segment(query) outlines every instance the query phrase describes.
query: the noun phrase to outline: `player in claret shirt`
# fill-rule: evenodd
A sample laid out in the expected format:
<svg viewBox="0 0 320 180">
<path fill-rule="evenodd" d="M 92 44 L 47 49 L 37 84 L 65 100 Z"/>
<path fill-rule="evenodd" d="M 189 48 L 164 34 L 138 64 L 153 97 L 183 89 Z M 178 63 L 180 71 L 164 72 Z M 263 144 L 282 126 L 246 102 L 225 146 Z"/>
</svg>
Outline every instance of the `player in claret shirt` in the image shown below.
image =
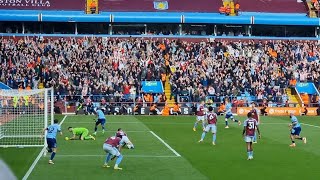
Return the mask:
<svg viewBox="0 0 320 180">
<path fill-rule="evenodd" d="M 217 129 L 216 125 L 217 121 L 217 114 L 213 112 L 213 107 L 210 106 L 209 109 L 209 111 L 206 116 L 207 116 L 207 119 L 208 123 L 205 129 L 202 134 L 201 139 L 200 138 L 199 142 L 203 142 L 203 138 L 204 139 L 207 132 L 211 129 L 211 131 L 213 135 L 213 139 L 212 144 L 215 145 L 216 139 L 216 135 Z"/>
<path fill-rule="evenodd" d="M 247 115 L 248 119 L 247 118 L 244 122 L 244 126 L 242 134 L 246 143 L 247 147 L 248 160 L 252 160 L 253 158 L 253 149 L 252 145 L 254 138 L 256 129 L 259 135 L 259 138 L 261 138 L 260 130 L 259 129 L 257 120 L 253 118 L 253 115 L 250 111 Z"/>
<path fill-rule="evenodd" d="M 108 138 L 107 138 L 104 143 L 103 146 L 103 150 L 107 153 L 104 165 L 102 166 L 108 168 L 109 168 L 108 162 L 111 160 L 112 156 L 118 157 L 117 158 L 114 168 L 116 170 L 121 170 L 123 169 L 119 167 L 119 165 L 121 162 L 123 158 L 123 157 L 120 152 L 121 148 L 121 143 L 123 143 L 121 138 L 120 137 L 112 136 Z"/>
<path fill-rule="evenodd" d="M 202 121 L 202 127 L 204 131 L 205 127 L 205 110 L 204 101 L 201 101 L 201 103 L 197 105 L 197 110 L 196 114 L 197 118 L 193 128 L 193 131 L 196 131 L 197 126 L 200 121 Z"/>
<path fill-rule="evenodd" d="M 252 118 L 257 120 L 258 126 L 260 123 L 260 113 L 259 109 L 256 108 L 256 105 L 253 101 L 251 105 L 252 108 L 250 112 L 252 113 Z M 253 143 L 257 143 L 257 139 L 256 132 L 254 138 Z"/>
</svg>

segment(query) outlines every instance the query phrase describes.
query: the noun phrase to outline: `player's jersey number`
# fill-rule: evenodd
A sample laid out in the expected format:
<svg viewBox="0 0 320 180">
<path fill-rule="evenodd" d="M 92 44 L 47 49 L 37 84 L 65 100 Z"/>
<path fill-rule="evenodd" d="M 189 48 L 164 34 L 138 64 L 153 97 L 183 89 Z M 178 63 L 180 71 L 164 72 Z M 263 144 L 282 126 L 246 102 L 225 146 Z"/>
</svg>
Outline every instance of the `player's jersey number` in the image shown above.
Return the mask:
<svg viewBox="0 0 320 180">
<path fill-rule="evenodd" d="M 48 129 L 48 133 L 51 133 L 55 130 L 53 129 L 55 128 L 51 127 L 49 128 Z"/>
<path fill-rule="evenodd" d="M 248 128 L 250 129 L 254 129 L 255 127 L 255 123 L 253 122 L 248 122 Z"/>
</svg>

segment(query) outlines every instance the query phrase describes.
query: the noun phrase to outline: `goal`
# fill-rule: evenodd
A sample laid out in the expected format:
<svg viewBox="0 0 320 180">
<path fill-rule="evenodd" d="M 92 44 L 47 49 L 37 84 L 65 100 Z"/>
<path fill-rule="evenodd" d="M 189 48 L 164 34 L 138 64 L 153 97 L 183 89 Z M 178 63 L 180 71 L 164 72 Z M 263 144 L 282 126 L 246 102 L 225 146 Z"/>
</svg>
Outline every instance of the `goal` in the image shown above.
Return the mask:
<svg viewBox="0 0 320 180">
<path fill-rule="evenodd" d="M 45 145 L 45 136 L 42 135 L 42 131 L 48 124 L 52 124 L 54 116 L 53 104 L 54 102 L 53 89 L 38 89 L 34 90 L 0 90 L 0 147 L 40 147 Z"/>
</svg>

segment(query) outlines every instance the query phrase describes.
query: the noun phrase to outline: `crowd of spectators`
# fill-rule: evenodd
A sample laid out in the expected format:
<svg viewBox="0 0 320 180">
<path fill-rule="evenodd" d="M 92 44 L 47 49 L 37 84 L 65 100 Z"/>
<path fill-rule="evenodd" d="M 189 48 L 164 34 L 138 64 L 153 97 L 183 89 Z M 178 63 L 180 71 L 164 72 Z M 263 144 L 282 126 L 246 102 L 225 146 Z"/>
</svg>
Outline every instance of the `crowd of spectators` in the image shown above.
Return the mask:
<svg viewBox="0 0 320 180">
<path fill-rule="evenodd" d="M 192 42 L 181 39 L 158 39 L 136 38 L 120 39 L 114 38 L 110 39 L 104 38 L 61 38 L 57 39 L 35 37 L 22 39 L 12 38 L 1 38 L 0 43 L 0 81 L 13 88 L 31 88 L 54 87 L 56 95 L 66 96 L 70 99 L 80 96 L 97 95 L 94 97 L 101 97 L 108 94 L 115 101 L 127 101 L 137 97 L 146 98 L 141 90 L 141 80 L 161 80 L 163 74 L 170 76 L 170 82 L 172 93 L 171 98 L 178 100 L 178 96 L 186 96 L 189 102 L 199 101 L 211 96 L 213 101 L 222 101 L 219 97 L 230 96 L 235 97 L 245 94 L 257 97 L 258 102 L 265 98 L 271 101 L 283 103 L 287 100 L 285 88 L 289 87 L 290 80 L 295 80 L 299 82 L 314 82 L 318 89 L 320 85 L 319 43 L 315 41 L 279 41 L 223 40 Z"/>
</svg>

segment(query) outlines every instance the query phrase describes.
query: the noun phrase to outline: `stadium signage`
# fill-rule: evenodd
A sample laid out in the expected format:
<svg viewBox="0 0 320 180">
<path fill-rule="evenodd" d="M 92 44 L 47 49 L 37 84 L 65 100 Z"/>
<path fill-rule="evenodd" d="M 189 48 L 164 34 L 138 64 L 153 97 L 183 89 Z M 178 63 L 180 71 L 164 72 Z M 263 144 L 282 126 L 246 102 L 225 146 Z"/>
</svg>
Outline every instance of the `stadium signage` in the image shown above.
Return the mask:
<svg viewBox="0 0 320 180">
<path fill-rule="evenodd" d="M 290 114 L 288 113 L 293 113 L 295 115 L 302 115 L 300 114 L 304 111 L 303 109 L 305 108 L 293 107 L 268 107 L 266 110 L 269 116 L 287 116 Z M 237 114 L 240 116 L 246 116 L 247 114 L 252 108 L 248 107 L 238 107 L 237 110 Z M 308 113 L 306 114 L 312 116 L 316 116 L 317 114 L 317 108 L 313 107 L 307 107 Z"/>
<path fill-rule="evenodd" d="M 313 83 L 297 83 L 296 87 L 298 92 L 301 93 L 313 94 L 317 94 L 317 91 Z"/>
<path fill-rule="evenodd" d="M 150 113 L 150 107 L 143 107 L 139 109 L 136 113 L 140 115 L 149 115 Z M 192 111 L 191 110 L 190 108 L 186 107 L 182 107 L 181 110 L 181 114 L 184 115 L 190 115 Z M 110 111 L 112 111 L 114 115 L 122 113 L 121 112 L 121 107 L 113 107 L 115 108 Z M 133 115 L 133 107 L 129 107 L 128 106 L 126 114 L 127 113 L 129 115 Z M 170 112 L 174 111 L 173 110 L 173 108 L 170 108 Z M 160 112 L 163 108 L 159 108 Z"/>
<path fill-rule="evenodd" d="M 50 0 L 0 0 L 0 7 L 50 7 L 51 5 Z"/>
</svg>

